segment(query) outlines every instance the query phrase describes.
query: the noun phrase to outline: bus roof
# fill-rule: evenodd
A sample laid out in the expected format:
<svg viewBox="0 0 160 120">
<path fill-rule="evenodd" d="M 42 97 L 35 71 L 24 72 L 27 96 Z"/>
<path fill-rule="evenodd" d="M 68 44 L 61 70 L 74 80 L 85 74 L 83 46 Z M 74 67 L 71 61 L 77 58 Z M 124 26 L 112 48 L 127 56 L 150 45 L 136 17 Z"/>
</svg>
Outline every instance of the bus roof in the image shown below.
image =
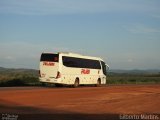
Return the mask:
<svg viewBox="0 0 160 120">
<path fill-rule="evenodd" d="M 83 58 L 87 59 L 91 59 L 104 61 L 104 60 L 98 57 L 86 56 L 80 54 L 68 52 L 58 52 L 59 55 L 60 53 L 63 57 L 63 55 L 73 57 Z"/>
</svg>

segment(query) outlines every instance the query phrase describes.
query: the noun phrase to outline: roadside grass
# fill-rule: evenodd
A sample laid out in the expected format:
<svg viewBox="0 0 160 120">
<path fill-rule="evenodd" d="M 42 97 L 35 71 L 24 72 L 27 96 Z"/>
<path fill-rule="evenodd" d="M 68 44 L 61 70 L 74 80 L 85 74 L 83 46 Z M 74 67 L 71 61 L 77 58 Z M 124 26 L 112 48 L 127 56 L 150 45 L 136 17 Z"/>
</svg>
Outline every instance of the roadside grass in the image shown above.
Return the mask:
<svg viewBox="0 0 160 120">
<path fill-rule="evenodd" d="M 0 87 L 4 87 L 17 86 L 32 86 L 39 85 L 38 72 L 37 70 L 23 70 L 25 69 L 19 70 L 12 69 L 8 69 L 6 70 L 0 71 Z"/>
<path fill-rule="evenodd" d="M 20 78 L 16 78 L 10 79 L 8 77 L 8 80 L 1 80 L 0 83 L 0 87 L 4 87 L 19 86 L 36 86 L 40 85 L 40 83 L 37 77 L 31 77 L 27 76 L 29 77 Z"/>
<path fill-rule="evenodd" d="M 43 85 L 39 82 L 38 74 L 38 70 L 34 70 L 18 69 L 20 70 L 12 69 L 1 70 L 0 72 L 0 87 L 4 87 L 19 86 L 39 86 Z M 106 84 L 160 84 L 160 73 L 152 74 L 145 73 L 141 74 L 123 73 L 111 73 L 109 72 L 107 76 Z"/>
<path fill-rule="evenodd" d="M 135 74 L 134 75 L 128 74 L 130 75 L 126 74 L 115 74 L 113 75 L 108 75 L 107 80 L 107 84 L 160 84 L 160 74 L 142 74 L 140 75 L 138 74 L 139 75 Z"/>
</svg>

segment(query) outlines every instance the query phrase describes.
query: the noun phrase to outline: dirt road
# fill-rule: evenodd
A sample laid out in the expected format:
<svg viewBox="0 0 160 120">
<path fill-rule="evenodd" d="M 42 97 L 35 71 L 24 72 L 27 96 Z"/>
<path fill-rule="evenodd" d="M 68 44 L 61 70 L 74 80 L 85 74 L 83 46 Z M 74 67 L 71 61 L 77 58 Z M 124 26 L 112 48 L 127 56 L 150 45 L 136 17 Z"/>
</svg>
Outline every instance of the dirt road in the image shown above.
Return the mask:
<svg viewBox="0 0 160 120">
<path fill-rule="evenodd" d="M 0 88 L 0 112 L 1 116 L 0 120 L 6 117 L 14 117 L 14 116 L 18 117 L 18 120 L 29 120 L 27 119 L 36 120 L 42 119 L 46 120 L 50 120 L 54 119 L 59 120 L 83 120 L 98 119 L 96 120 L 103 119 L 103 120 L 110 119 L 121 119 L 127 117 L 135 117 L 132 115 L 136 115 L 141 119 L 142 115 L 145 117 L 149 117 L 149 115 L 155 119 L 160 119 L 160 85 L 122 85 L 120 86 L 94 87 L 67 88 L 58 88 L 36 87 L 21 87 L 15 88 L 17 87 L 7 88 Z"/>
</svg>

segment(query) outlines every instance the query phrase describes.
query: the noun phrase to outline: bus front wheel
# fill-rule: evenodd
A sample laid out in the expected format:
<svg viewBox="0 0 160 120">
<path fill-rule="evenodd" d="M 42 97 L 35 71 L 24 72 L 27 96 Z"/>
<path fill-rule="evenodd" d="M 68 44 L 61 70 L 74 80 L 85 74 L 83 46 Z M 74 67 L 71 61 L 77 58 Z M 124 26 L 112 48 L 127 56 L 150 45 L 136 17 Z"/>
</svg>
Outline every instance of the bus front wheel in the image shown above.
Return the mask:
<svg viewBox="0 0 160 120">
<path fill-rule="evenodd" d="M 79 79 L 76 79 L 73 86 L 75 88 L 79 86 Z"/>
</svg>

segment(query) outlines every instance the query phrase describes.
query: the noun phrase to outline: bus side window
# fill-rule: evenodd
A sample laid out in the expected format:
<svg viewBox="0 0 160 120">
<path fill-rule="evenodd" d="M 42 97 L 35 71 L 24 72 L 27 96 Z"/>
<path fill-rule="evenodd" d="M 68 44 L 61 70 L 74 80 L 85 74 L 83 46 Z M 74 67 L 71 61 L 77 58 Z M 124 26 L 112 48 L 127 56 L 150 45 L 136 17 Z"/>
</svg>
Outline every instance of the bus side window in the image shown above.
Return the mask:
<svg viewBox="0 0 160 120">
<path fill-rule="evenodd" d="M 76 65 L 73 59 L 71 59 L 67 57 L 63 56 L 63 65 L 69 67 L 75 67 Z"/>
</svg>

